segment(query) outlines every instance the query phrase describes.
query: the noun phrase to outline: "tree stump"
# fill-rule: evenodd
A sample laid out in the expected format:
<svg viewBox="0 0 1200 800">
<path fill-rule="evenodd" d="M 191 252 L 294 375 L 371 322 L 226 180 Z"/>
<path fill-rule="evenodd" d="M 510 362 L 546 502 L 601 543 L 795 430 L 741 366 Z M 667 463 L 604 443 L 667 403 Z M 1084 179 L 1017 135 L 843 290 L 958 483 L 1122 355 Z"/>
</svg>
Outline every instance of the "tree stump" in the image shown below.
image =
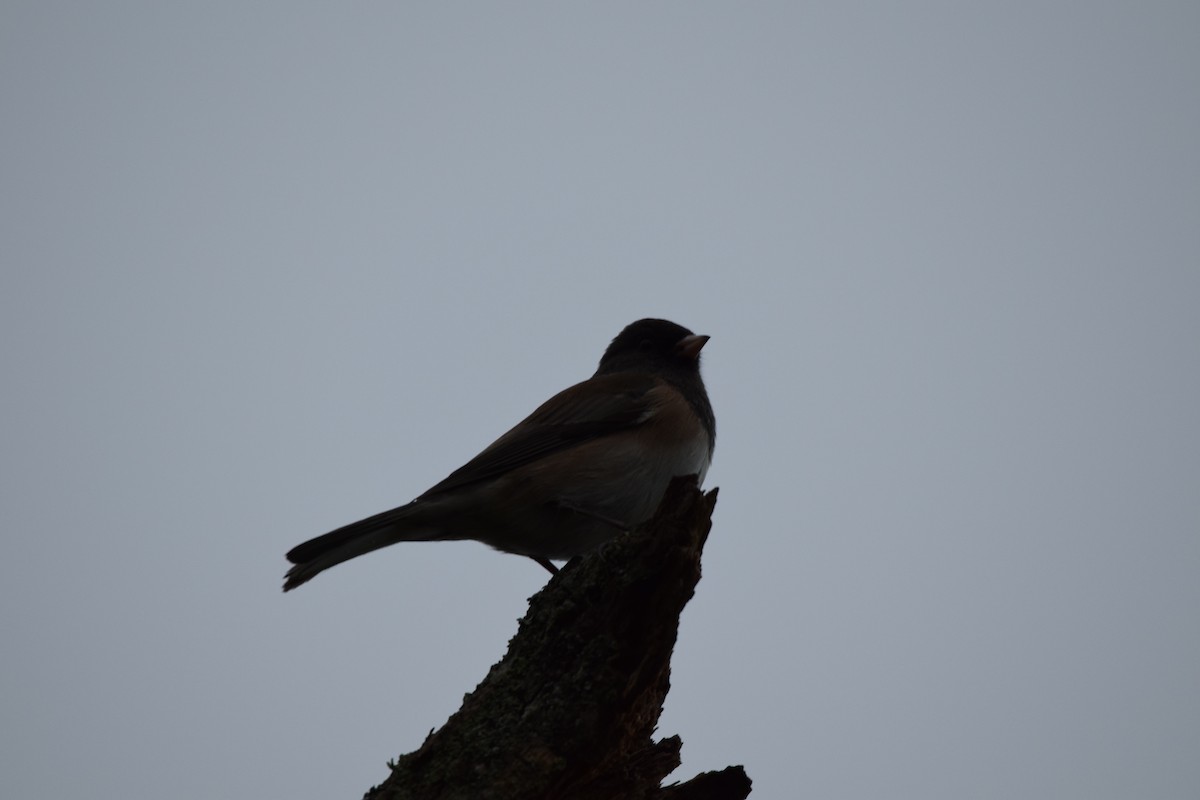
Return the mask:
<svg viewBox="0 0 1200 800">
<path fill-rule="evenodd" d="M 700 577 L 701 553 L 708 534 L 718 491 L 701 492 L 693 477 L 674 480 L 653 519 L 588 556 L 572 560 L 534 597 L 506 654 L 452 717 L 414 752 L 398 758 L 388 779 L 365 794 L 366 800 L 531 800 L 536 798 L 572 800 L 740 800 L 750 793 L 750 781 L 741 766 L 702 774 L 685 783 L 662 787 L 662 779 L 680 764 L 681 740 L 676 736 L 654 741 L 653 736 L 669 686 L 670 659 L 677 636 L 679 616 Z"/>
</svg>

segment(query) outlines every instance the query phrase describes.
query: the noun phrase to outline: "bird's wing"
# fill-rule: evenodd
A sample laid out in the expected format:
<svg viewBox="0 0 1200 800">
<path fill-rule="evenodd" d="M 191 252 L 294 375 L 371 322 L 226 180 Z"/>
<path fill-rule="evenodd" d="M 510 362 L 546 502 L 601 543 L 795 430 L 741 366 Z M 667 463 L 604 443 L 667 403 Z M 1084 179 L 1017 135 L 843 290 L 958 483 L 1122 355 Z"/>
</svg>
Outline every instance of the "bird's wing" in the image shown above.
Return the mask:
<svg viewBox="0 0 1200 800">
<path fill-rule="evenodd" d="M 637 426 L 648 418 L 655 402 L 651 391 L 658 383 L 653 376 L 633 373 L 620 373 L 595 377 L 566 389 L 553 397 L 468 462 L 423 494 L 422 498 L 457 489 L 476 482 L 492 478 L 578 444 Z"/>
</svg>

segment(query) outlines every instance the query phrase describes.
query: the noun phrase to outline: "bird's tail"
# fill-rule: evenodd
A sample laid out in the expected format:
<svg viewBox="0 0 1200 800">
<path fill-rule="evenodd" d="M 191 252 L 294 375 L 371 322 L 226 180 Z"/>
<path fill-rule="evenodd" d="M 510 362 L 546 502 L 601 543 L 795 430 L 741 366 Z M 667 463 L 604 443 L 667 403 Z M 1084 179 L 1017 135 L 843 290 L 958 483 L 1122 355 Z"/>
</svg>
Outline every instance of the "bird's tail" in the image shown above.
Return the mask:
<svg viewBox="0 0 1200 800">
<path fill-rule="evenodd" d="M 442 538 L 439 534 L 416 522 L 413 503 L 350 524 L 305 542 L 288 551 L 286 558 L 295 565 L 286 573 L 283 591 L 287 592 L 307 582 L 320 573 L 340 563 L 401 541 L 418 541 Z"/>
</svg>

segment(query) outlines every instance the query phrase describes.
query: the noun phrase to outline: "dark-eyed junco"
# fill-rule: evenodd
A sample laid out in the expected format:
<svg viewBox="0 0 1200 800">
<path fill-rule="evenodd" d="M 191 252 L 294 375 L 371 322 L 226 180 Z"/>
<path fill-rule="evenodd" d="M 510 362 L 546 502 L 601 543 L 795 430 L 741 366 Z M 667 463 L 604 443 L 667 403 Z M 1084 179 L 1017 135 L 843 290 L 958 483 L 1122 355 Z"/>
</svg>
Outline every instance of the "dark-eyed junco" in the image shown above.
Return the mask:
<svg viewBox="0 0 1200 800">
<path fill-rule="evenodd" d="M 529 556 L 553 572 L 552 559 L 565 559 L 587 552 L 652 515 L 672 477 L 696 473 L 702 481 L 710 463 L 715 443 L 715 418 L 700 375 L 698 357 L 708 338 L 666 320 L 644 319 L 628 325 L 607 347 L 592 378 L 558 393 L 462 467 L 411 502 L 338 529 L 296 546 L 286 556 L 295 565 L 286 573 L 284 592 L 296 588 L 326 569 L 353 558 L 401 541 L 476 540 L 503 551 Z"/>
</svg>

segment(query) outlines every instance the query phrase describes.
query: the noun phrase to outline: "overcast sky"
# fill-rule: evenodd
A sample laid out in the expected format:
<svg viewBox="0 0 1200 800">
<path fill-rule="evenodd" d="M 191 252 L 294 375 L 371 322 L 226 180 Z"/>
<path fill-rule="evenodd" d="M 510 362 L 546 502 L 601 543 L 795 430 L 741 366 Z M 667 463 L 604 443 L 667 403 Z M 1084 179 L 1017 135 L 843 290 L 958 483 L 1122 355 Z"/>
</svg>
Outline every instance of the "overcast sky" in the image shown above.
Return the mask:
<svg viewBox="0 0 1200 800">
<path fill-rule="evenodd" d="M 501 654 L 545 571 L 474 543 L 404 544 L 339 567 L 283 596 L 284 552 L 305 538 L 412 499 L 556 391 L 589 375 L 611 336 L 635 318 L 661 315 L 711 337 L 702 364 L 720 429 L 709 485 L 722 487 L 697 596 L 685 612 L 661 734 L 683 736 L 681 777 L 743 762 L 761 798 L 1197 798 L 1200 788 L 1200 5 L 1192 3 L 354 3 L 5 3 L 0 10 L 0 493 L 0 797 L 356 798 L 451 714 Z"/>
</svg>

